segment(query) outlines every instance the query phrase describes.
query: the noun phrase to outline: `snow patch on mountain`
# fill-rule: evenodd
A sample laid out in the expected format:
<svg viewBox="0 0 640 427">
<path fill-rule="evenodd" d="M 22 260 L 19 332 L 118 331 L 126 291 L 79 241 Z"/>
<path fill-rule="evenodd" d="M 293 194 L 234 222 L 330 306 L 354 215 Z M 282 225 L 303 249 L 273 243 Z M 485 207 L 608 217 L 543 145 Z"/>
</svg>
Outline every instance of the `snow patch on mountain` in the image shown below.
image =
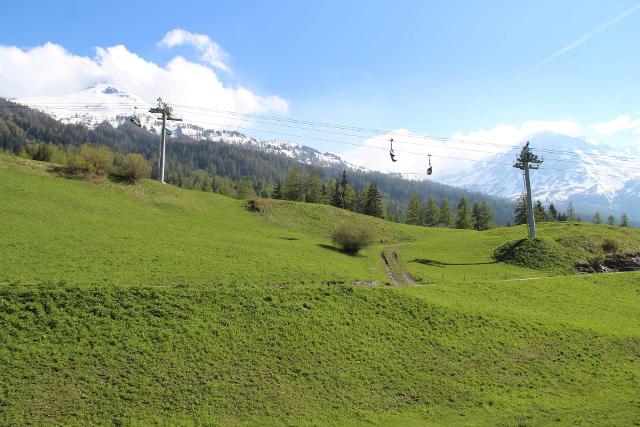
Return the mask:
<svg viewBox="0 0 640 427">
<path fill-rule="evenodd" d="M 116 127 L 128 122 L 131 116 L 135 114 L 140 120 L 142 127 L 160 134 L 162 123 L 156 115 L 148 112 L 149 103 L 109 83 L 99 83 L 90 86 L 81 91 L 62 96 L 52 97 L 39 97 L 16 99 L 15 101 L 46 113 L 65 124 L 79 124 L 92 128 L 106 122 Z M 167 126 L 175 136 L 187 137 L 197 141 L 205 140 L 212 142 L 247 146 L 254 149 L 271 153 L 282 154 L 309 165 L 324 166 L 335 165 L 353 169 L 367 170 L 344 161 L 340 157 L 328 152 L 322 153 L 310 147 L 283 140 L 260 140 L 246 136 L 236 131 L 223 129 L 209 129 L 187 121 L 168 122 Z"/>
<path fill-rule="evenodd" d="M 547 132 L 529 136 L 532 150 L 544 160 L 539 170 L 531 170 L 531 181 L 534 197 L 540 200 L 554 203 L 559 206 L 564 206 L 570 201 L 582 212 L 589 213 L 597 210 L 619 214 L 625 212 L 636 217 L 640 216 L 640 166 L 635 162 L 627 160 L 628 156 L 634 157 L 638 154 L 631 151 L 620 151 L 604 144 L 575 137 Z M 460 186 L 492 195 L 514 199 L 522 194 L 524 187 L 522 171 L 511 166 L 519 150 L 513 150 L 508 152 L 492 156 L 486 159 L 486 163 L 478 163 L 462 172 L 442 177 L 439 181 L 452 185 Z"/>
</svg>

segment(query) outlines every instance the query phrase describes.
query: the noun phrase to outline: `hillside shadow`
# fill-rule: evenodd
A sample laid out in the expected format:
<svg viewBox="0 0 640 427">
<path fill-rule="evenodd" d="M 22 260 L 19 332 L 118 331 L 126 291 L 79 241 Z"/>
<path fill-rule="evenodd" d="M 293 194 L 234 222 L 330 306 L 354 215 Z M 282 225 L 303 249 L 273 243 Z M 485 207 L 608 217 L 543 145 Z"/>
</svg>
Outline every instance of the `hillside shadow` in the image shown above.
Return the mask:
<svg viewBox="0 0 640 427">
<path fill-rule="evenodd" d="M 333 246 L 325 244 L 317 244 L 318 247 L 340 253 L 344 253 L 339 249 Z"/>
<path fill-rule="evenodd" d="M 446 266 L 454 266 L 475 265 L 483 265 L 496 264 L 498 261 L 481 262 L 475 263 L 447 263 L 435 260 L 427 259 L 417 259 L 417 258 L 409 262 L 415 263 L 419 263 L 424 265 L 438 267 L 443 268 Z"/>
</svg>

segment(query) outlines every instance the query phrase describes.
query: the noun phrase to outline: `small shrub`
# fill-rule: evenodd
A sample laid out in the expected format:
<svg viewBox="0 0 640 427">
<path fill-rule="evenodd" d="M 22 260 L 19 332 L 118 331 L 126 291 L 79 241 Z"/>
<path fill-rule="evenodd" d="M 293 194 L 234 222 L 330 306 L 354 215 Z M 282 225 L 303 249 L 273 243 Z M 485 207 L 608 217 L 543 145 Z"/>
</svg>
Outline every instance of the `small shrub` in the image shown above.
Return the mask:
<svg viewBox="0 0 640 427">
<path fill-rule="evenodd" d="M 51 143 L 45 144 L 37 143 L 33 143 L 28 145 L 24 151 L 19 154 L 23 157 L 30 158 L 34 160 L 47 162 L 60 163 L 64 158 L 63 152 L 55 145 Z"/>
<path fill-rule="evenodd" d="M 598 254 L 594 254 L 587 257 L 587 263 L 596 271 L 602 266 L 605 260 L 605 256 L 601 253 L 596 253 Z"/>
<path fill-rule="evenodd" d="M 113 165 L 114 155 L 112 151 L 107 146 L 94 147 L 85 144 L 81 146 L 77 152 L 72 153 L 67 157 L 66 168 L 67 172 L 74 175 L 84 175 L 88 176 L 92 175 L 101 176 L 106 175 L 111 169 Z"/>
<path fill-rule="evenodd" d="M 116 175 L 133 183 L 145 178 L 149 177 L 151 171 L 151 167 L 141 154 L 127 154 L 119 161 L 115 173 Z"/>
<path fill-rule="evenodd" d="M 373 237 L 371 231 L 363 226 L 344 224 L 337 227 L 332 234 L 332 239 L 333 243 L 339 246 L 342 251 L 351 255 L 355 255 L 360 251 L 373 243 Z"/>
<path fill-rule="evenodd" d="M 609 238 L 607 238 L 602 241 L 601 247 L 604 252 L 608 254 L 615 254 L 619 252 L 620 248 L 620 243 L 616 240 Z"/>
</svg>

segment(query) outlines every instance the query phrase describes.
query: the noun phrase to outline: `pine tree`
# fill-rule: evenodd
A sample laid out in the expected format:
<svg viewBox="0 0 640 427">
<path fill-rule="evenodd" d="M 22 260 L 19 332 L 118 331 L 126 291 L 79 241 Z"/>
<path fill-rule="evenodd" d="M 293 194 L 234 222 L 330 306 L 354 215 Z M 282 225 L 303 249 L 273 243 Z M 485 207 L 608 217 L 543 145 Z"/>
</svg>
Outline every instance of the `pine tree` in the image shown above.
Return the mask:
<svg viewBox="0 0 640 427">
<path fill-rule="evenodd" d="M 426 206 L 424 210 L 424 225 L 432 227 L 438 223 L 440 215 L 440 211 L 437 205 L 435 198 L 431 195 L 428 199 Z"/>
<path fill-rule="evenodd" d="M 351 210 L 354 211 L 356 206 L 356 197 L 357 197 L 355 189 L 350 185 L 347 184 L 345 189 L 344 192 L 344 203 L 345 209 Z"/>
<path fill-rule="evenodd" d="M 573 208 L 572 202 L 569 202 L 568 206 L 566 210 L 565 215 L 567 219 L 567 221 L 575 221 L 578 219 L 577 218 L 574 207 Z"/>
<path fill-rule="evenodd" d="M 278 182 L 275 187 L 271 196 L 274 199 L 282 199 L 283 197 L 283 193 L 281 184 Z"/>
<path fill-rule="evenodd" d="M 322 184 L 319 173 L 316 169 L 312 169 L 309 173 L 304 185 L 305 194 L 304 197 L 306 202 L 311 203 L 320 203 L 322 196 Z"/>
<path fill-rule="evenodd" d="M 340 184 L 339 180 L 335 182 L 334 190 L 331 197 L 330 204 L 333 206 L 341 208 L 345 208 L 343 189 Z"/>
<path fill-rule="evenodd" d="M 599 212 L 596 212 L 593 219 L 593 223 L 597 224 L 601 224 L 602 222 L 601 216 Z"/>
<path fill-rule="evenodd" d="M 320 203 L 324 204 L 328 204 L 330 202 L 330 198 L 329 191 L 327 184 L 324 182 L 322 182 L 321 191 L 321 198 Z"/>
<path fill-rule="evenodd" d="M 612 226 L 616 225 L 616 220 L 614 216 L 613 215 L 609 215 L 607 220 L 607 224 Z"/>
<path fill-rule="evenodd" d="M 413 225 L 423 225 L 423 218 L 422 205 L 420 200 L 417 194 L 413 193 L 409 201 L 405 217 L 405 223 Z"/>
<path fill-rule="evenodd" d="M 541 201 L 537 200 L 534 207 L 534 217 L 536 222 L 542 222 L 546 221 L 546 217 L 547 215 L 544 206 Z"/>
<path fill-rule="evenodd" d="M 517 202 L 514 215 L 514 225 L 520 225 L 528 223 L 527 216 L 527 208 L 524 194 L 518 198 Z"/>
<path fill-rule="evenodd" d="M 362 191 L 357 194 L 356 201 L 356 206 L 355 211 L 359 213 L 364 213 L 366 209 L 366 207 L 367 193 L 369 188 L 369 184 L 367 184 L 363 189 Z"/>
<path fill-rule="evenodd" d="M 290 169 L 285 178 L 284 191 L 284 198 L 288 200 L 299 201 L 303 196 L 303 187 L 300 170 L 297 166 Z"/>
<path fill-rule="evenodd" d="M 492 220 L 493 213 L 488 203 L 484 202 L 480 203 L 475 202 L 473 206 L 472 213 L 472 217 L 473 221 L 474 229 L 480 231 L 486 230 L 495 226 Z M 510 223 L 507 225 L 510 226 Z"/>
<path fill-rule="evenodd" d="M 446 225 L 448 227 L 452 225 L 453 221 L 453 214 L 450 207 L 449 203 L 447 199 L 443 199 L 440 205 L 439 223 Z"/>
<path fill-rule="evenodd" d="M 343 170 L 343 171 L 338 180 L 342 188 L 345 189 L 349 184 L 348 176 L 347 175 L 346 170 Z"/>
<path fill-rule="evenodd" d="M 551 203 L 548 208 L 549 216 L 550 220 L 553 221 L 557 221 L 558 219 L 558 212 L 553 203 Z"/>
<path fill-rule="evenodd" d="M 469 208 L 469 203 L 465 197 L 461 197 L 461 198 L 457 206 L 455 225 L 455 228 L 464 229 L 468 229 L 472 228 L 473 222 L 472 224 L 471 212 Z"/>
<path fill-rule="evenodd" d="M 365 210 L 365 214 L 377 217 L 383 217 L 383 210 L 382 206 L 381 197 L 379 191 L 375 185 L 371 184 L 367 191 L 367 196 Z"/>
<path fill-rule="evenodd" d="M 620 220 L 620 227 L 628 227 L 629 225 L 628 217 L 627 217 L 626 213 L 623 213 Z"/>
<path fill-rule="evenodd" d="M 237 199 L 245 200 L 255 196 L 255 193 L 251 185 L 251 182 L 247 179 L 242 179 L 238 181 Z"/>
</svg>

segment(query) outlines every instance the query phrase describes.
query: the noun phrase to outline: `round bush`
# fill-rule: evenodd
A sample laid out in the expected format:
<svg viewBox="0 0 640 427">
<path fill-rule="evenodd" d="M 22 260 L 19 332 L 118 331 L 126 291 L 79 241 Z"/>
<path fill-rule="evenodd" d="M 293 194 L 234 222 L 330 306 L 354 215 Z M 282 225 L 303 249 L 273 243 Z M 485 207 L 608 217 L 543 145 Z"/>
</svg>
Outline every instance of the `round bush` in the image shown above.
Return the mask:
<svg viewBox="0 0 640 427">
<path fill-rule="evenodd" d="M 610 254 L 614 254 L 618 253 L 620 249 L 620 245 L 618 241 L 611 238 L 608 238 L 604 239 L 601 245 L 602 250 L 606 253 Z"/>
<path fill-rule="evenodd" d="M 123 178 L 128 180 L 131 182 L 135 182 L 143 178 L 146 178 L 150 175 L 151 167 L 141 154 L 127 154 L 121 160 L 118 167 L 117 174 Z"/>
<path fill-rule="evenodd" d="M 346 224 L 342 224 L 335 229 L 332 235 L 332 239 L 333 243 L 339 246 L 342 251 L 351 255 L 356 255 L 359 251 L 372 244 L 373 238 L 371 231 L 363 226 Z"/>
</svg>

